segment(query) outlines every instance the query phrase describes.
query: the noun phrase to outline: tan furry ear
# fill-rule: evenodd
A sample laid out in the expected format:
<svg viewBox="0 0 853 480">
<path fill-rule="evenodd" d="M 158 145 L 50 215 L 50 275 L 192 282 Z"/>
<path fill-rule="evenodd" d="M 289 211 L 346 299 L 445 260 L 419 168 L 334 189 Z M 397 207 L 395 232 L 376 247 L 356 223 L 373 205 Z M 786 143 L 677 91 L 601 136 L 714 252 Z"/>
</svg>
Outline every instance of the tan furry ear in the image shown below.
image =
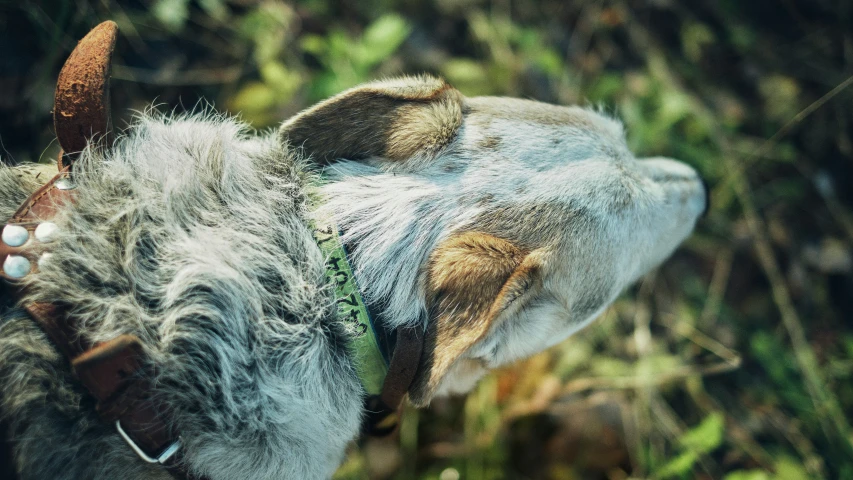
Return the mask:
<svg viewBox="0 0 853 480">
<path fill-rule="evenodd" d="M 462 94 L 443 81 L 432 77 L 406 77 L 369 83 L 349 90 L 304 111 L 283 124 L 281 128 L 282 140 L 295 148 L 304 148 L 306 154 L 318 161 L 325 162 L 340 158 L 353 159 L 380 157 L 392 160 L 403 160 L 418 155 L 434 155 L 451 141 L 462 122 Z"/>
<path fill-rule="evenodd" d="M 430 258 L 427 273 L 427 305 L 430 315 L 420 367 L 409 391 L 410 401 L 417 406 L 424 406 L 432 399 L 444 377 L 464 353 L 485 336 L 494 327 L 495 319 L 540 280 L 539 263 L 536 256 L 505 240 L 479 232 L 468 232 L 447 240 L 437 248 Z"/>
</svg>

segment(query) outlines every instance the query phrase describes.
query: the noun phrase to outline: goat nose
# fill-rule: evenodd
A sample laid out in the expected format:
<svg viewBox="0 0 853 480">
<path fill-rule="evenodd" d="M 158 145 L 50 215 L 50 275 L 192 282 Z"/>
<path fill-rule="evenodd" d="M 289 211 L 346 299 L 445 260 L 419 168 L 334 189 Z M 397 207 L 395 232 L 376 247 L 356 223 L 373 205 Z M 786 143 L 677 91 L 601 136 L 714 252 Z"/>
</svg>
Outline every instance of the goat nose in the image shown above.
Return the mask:
<svg viewBox="0 0 853 480">
<path fill-rule="evenodd" d="M 710 193 L 710 188 L 707 182 L 704 178 L 700 178 L 704 190 L 705 196 L 705 206 L 703 211 L 700 217 L 705 217 L 710 209 L 710 200 L 711 202 Z"/>
</svg>

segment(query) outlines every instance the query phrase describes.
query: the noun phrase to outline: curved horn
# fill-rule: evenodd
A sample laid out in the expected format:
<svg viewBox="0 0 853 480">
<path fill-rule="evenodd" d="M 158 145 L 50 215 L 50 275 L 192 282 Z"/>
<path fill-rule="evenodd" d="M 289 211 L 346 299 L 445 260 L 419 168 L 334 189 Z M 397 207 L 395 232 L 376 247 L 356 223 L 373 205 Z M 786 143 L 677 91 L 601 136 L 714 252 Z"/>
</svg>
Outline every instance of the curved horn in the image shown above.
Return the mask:
<svg viewBox="0 0 853 480">
<path fill-rule="evenodd" d="M 59 75 L 55 92 L 54 123 L 57 138 L 64 152 L 75 154 L 83 150 L 90 139 L 95 138 L 110 141 L 111 127 L 109 100 L 109 80 L 111 57 L 116 41 L 118 28 L 115 22 L 105 21 L 94 28 L 81 40 L 66 61 Z M 60 168 L 62 168 L 64 154 L 60 154 Z"/>
</svg>

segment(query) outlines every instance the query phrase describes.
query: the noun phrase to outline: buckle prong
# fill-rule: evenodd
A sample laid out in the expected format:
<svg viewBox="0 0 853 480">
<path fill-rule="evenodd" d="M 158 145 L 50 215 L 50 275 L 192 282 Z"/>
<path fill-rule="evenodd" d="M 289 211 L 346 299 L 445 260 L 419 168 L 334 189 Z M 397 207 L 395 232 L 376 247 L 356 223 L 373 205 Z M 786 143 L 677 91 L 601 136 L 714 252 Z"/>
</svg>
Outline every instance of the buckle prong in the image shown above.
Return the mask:
<svg viewBox="0 0 853 480">
<path fill-rule="evenodd" d="M 125 441 L 141 459 L 148 463 L 155 463 L 164 464 L 182 447 L 181 439 L 179 438 L 170 445 L 156 458 L 150 457 L 132 440 L 122 428 L 119 419 L 115 423 L 116 429 L 121 436 Z"/>
</svg>

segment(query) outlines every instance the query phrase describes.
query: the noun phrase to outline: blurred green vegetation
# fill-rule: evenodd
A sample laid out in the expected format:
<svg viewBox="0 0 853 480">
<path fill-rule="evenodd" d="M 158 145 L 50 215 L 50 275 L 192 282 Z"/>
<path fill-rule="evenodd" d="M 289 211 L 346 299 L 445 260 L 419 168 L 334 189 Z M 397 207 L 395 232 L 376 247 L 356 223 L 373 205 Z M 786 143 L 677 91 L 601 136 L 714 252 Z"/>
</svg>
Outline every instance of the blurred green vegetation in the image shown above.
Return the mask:
<svg viewBox="0 0 853 480">
<path fill-rule="evenodd" d="M 290 4 L 261 0 L 157 0 L 150 2 L 27 0 L 0 4 L 0 136 L 4 161 L 36 161 L 56 155 L 49 115 L 56 73 L 77 40 L 102 19 L 115 19 L 122 32 L 113 74 L 113 102 L 119 123 L 152 103 L 165 110 L 193 110 L 203 98 L 261 128 L 271 127 L 310 104 L 364 81 L 395 74 L 428 72 L 444 76 L 467 95 L 509 95 L 565 104 L 595 105 L 625 120 L 631 147 L 640 155 L 663 155 L 682 159 L 699 169 L 712 186 L 713 208 L 696 233 L 672 259 L 620 299 L 595 324 L 555 348 L 486 378 L 468 398 L 437 401 L 429 410 L 407 411 L 398 439 L 363 442 L 353 449 L 337 478 L 528 479 L 719 478 L 737 480 L 853 478 L 853 326 L 853 192 L 850 187 L 853 176 L 853 4 L 845 0 L 696 0 L 692 2 L 621 0 L 435 0 L 311 0 Z"/>
</svg>

